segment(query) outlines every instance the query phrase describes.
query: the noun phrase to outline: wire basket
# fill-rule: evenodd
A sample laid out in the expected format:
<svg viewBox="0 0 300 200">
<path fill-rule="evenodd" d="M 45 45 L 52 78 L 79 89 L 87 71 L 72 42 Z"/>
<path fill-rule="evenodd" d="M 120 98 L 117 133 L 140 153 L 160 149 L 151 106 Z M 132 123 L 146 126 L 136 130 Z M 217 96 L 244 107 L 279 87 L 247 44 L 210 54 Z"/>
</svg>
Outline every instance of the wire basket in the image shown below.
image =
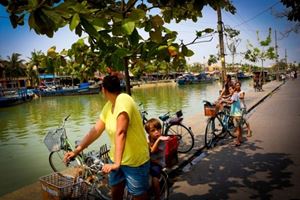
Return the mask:
<svg viewBox="0 0 300 200">
<path fill-rule="evenodd" d="M 57 151 L 59 151 L 61 149 L 62 143 L 62 135 L 66 134 L 65 133 L 65 128 L 59 128 L 57 129 L 48 131 L 48 132 L 44 139 L 44 143 L 50 152 Z"/>
<path fill-rule="evenodd" d="M 42 190 L 43 200 L 55 200 L 70 199 L 74 199 L 83 200 L 87 199 L 88 193 L 88 187 L 87 183 L 83 182 L 76 182 L 73 177 L 66 177 L 61 175 L 57 173 L 53 173 L 51 174 L 46 176 L 40 177 L 41 188 Z"/>
<path fill-rule="evenodd" d="M 217 112 L 216 106 L 214 105 L 204 104 L 204 115 L 209 117 L 213 117 L 216 116 Z"/>
</svg>

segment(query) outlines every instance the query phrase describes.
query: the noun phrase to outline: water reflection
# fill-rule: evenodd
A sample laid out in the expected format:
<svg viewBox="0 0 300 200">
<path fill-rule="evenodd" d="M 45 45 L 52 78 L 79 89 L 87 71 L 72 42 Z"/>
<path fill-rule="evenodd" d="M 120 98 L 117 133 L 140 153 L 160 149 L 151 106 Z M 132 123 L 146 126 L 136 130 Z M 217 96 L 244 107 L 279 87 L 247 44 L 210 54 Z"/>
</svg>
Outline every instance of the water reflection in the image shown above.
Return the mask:
<svg viewBox="0 0 300 200">
<path fill-rule="evenodd" d="M 28 103 L 6 108 L 0 108 L 0 164 L 2 173 L 2 180 L 6 180 L 0 182 L 0 196 L 25 185 L 37 181 L 39 177 L 51 173 L 50 167 L 48 163 L 48 156 L 49 152 L 43 143 L 43 138 L 48 130 L 59 126 L 63 118 L 70 114 L 71 116 L 66 125 L 68 135 L 71 141 L 80 140 L 95 122 L 99 116 L 101 110 L 105 103 L 104 97 L 101 94 L 97 95 L 76 96 L 56 97 L 47 97 L 38 99 Z M 200 84 L 183 86 L 179 86 L 172 84 L 160 85 L 156 87 L 140 88 L 134 88 L 132 92 L 137 103 L 142 103 L 149 114 L 149 117 L 156 117 L 169 111 L 174 113 L 181 108 L 186 117 L 193 115 L 198 112 L 203 112 L 203 99 L 214 100 L 217 96 L 221 85 L 217 83 L 211 84 Z M 109 142 L 105 133 L 97 142 L 89 147 L 91 149 L 98 149 L 100 145 Z M 243 89 L 248 90 L 248 84 L 243 84 Z"/>
</svg>

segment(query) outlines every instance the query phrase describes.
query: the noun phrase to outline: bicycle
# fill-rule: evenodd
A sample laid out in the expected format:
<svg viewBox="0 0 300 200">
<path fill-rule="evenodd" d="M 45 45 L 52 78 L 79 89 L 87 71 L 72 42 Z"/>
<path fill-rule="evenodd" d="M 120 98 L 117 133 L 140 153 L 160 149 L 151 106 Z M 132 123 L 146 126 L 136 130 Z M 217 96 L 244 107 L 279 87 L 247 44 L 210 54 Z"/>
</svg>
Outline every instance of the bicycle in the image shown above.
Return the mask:
<svg viewBox="0 0 300 200">
<path fill-rule="evenodd" d="M 176 112 L 174 116 L 171 116 L 169 112 L 163 115 L 159 116 L 159 118 L 162 122 L 162 131 L 163 135 L 168 136 L 175 136 L 178 138 L 179 144 L 178 149 L 178 153 L 186 153 L 190 151 L 191 151 L 194 146 L 194 135 L 190 127 L 189 128 L 185 126 L 182 122 L 183 120 L 183 114 L 181 110 L 180 110 Z M 140 104 L 141 109 L 140 110 L 142 116 L 143 124 L 145 124 L 148 120 L 146 116 L 148 115 L 147 111 L 142 107 L 142 104 Z"/>
<path fill-rule="evenodd" d="M 111 199 L 110 188 L 108 184 L 108 175 L 101 172 L 102 166 L 107 163 L 109 158 L 108 155 L 109 150 L 106 145 L 101 145 L 99 152 L 91 151 L 87 153 L 81 153 L 73 159 L 66 164 L 63 161 L 64 156 L 67 151 L 73 151 L 74 149 L 69 140 L 66 133 L 65 124 L 70 116 L 69 114 L 63 121 L 62 125 L 56 129 L 48 131 L 47 135 L 44 139 L 44 142 L 50 152 L 49 157 L 49 163 L 53 171 L 60 175 L 60 176 L 64 176 L 64 172 L 72 168 L 74 169 L 78 168 L 82 171 L 80 175 L 73 179 L 79 179 L 76 181 L 79 181 L 87 183 L 89 187 L 88 193 L 89 197 L 93 197 L 96 199 L 100 199 L 107 200 Z M 169 195 L 168 174 L 164 169 L 159 180 L 161 188 L 161 200 L 167 200 Z M 130 194 L 126 194 L 123 199 L 128 199 L 132 198 Z M 154 193 L 149 191 L 149 195 Z"/>
<path fill-rule="evenodd" d="M 232 118 L 230 115 L 230 107 L 226 106 L 224 106 L 223 110 L 218 112 L 217 113 L 216 107 L 217 106 L 208 101 L 204 100 L 204 110 L 205 116 L 209 117 L 208 120 L 205 131 L 205 145 L 208 149 L 209 148 L 218 140 L 216 139 L 221 139 L 229 135 L 233 138 L 235 138 L 234 131 L 234 127 Z"/>
<path fill-rule="evenodd" d="M 65 176 L 72 169 L 79 168 L 83 168 L 85 172 L 82 176 L 80 180 L 85 180 L 90 177 L 93 177 L 93 182 L 84 181 L 89 185 L 89 196 L 95 196 L 102 199 L 111 199 L 109 194 L 110 188 L 107 183 L 107 175 L 101 174 L 100 167 L 100 160 L 108 161 L 108 149 L 106 145 L 101 146 L 99 152 L 91 151 L 86 153 L 82 152 L 77 156 L 69 161 L 67 164 L 63 162 L 64 154 L 69 151 L 73 151 L 74 149 L 66 134 L 65 124 L 68 119 L 71 116 L 69 115 L 64 118 L 61 126 L 55 129 L 49 131 L 44 139 L 44 143 L 50 152 L 48 160 L 52 170 L 61 176 Z M 75 145 L 79 142 L 75 142 Z"/>
</svg>

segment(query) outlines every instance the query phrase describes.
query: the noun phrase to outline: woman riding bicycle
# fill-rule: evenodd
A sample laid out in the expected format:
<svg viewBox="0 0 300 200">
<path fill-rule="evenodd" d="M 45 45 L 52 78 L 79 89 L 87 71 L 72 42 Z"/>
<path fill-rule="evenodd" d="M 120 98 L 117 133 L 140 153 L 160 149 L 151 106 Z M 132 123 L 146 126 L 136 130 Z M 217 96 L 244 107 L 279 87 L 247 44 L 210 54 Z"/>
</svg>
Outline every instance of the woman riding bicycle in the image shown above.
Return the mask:
<svg viewBox="0 0 300 200">
<path fill-rule="evenodd" d="M 148 199 L 147 191 L 149 187 L 149 172 L 150 162 L 149 149 L 142 122 L 141 116 L 137 106 L 131 96 L 121 92 L 120 82 L 117 76 L 107 76 L 103 79 L 102 92 L 103 94 L 108 101 L 103 108 L 99 119 L 93 127 L 86 135 L 73 152 L 67 152 L 64 158 L 65 162 L 78 155 L 83 149 L 87 147 L 99 137 L 105 129 L 108 134 L 111 144 L 111 148 L 109 153 L 110 163 L 103 166 L 102 171 L 109 174 L 109 183 L 111 186 L 113 200 L 118 199 L 123 199 L 124 190 L 125 186 L 134 199 Z"/>
</svg>

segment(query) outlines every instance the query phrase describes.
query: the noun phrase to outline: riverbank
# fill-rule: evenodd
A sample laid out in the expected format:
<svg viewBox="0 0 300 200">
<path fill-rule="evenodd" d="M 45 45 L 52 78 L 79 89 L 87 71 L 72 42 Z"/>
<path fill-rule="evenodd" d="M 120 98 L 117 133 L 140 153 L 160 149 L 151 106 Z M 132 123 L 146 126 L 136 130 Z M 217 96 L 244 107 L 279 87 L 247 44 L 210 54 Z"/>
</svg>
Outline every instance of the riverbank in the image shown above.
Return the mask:
<svg viewBox="0 0 300 200">
<path fill-rule="evenodd" d="M 184 119 L 186 124 L 192 127 L 193 131 L 195 135 L 195 139 L 196 141 L 194 149 L 187 155 L 180 155 L 180 161 L 178 165 L 172 169 L 174 170 L 181 169 L 184 165 L 190 161 L 203 147 L 203 141 L 204 131 L 206 123 L 206 119 L 201 111 L 192 116 Z M 10 199 L 20 199 L 29 200 L 41 199 L 41 190 L 39 182 L 27 186 L 13 192 L 0 197 L 1 200 Z M 281 82 L 272 81 L 264 85 L 264 92 L 254 92 L 254 90 L 248 91 L 246 95 L 246 102 L 249 109 L 254 108 L 256 104 L 257 104 L 272 93 L 272 91 L 281 85 Z M 200 101 L 199 104 L 203 104 Z"/>
</svg>

